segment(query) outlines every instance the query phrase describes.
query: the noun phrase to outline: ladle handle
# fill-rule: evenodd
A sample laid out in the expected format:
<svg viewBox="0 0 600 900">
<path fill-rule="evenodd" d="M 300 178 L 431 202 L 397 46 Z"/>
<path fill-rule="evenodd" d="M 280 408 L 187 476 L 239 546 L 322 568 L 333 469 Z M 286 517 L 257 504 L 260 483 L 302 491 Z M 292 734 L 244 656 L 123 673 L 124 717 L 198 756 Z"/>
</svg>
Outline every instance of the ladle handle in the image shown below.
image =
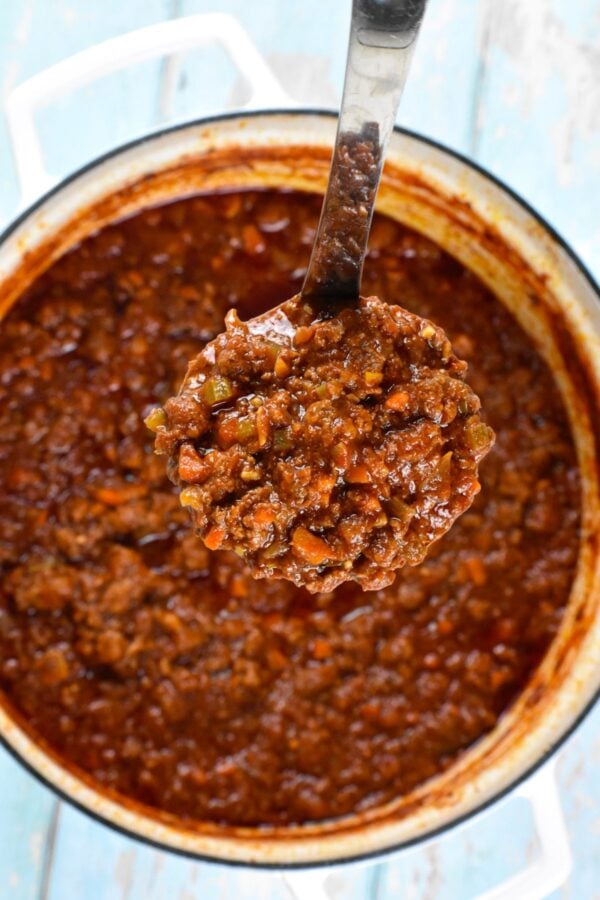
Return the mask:
<svg viewBox="0 0 600 900">
<path fill-rule="evenodd" d="M 363 264 L 374 207 L 386 149 L 393 127 L 427 0 L 353 0 L 352 15 L 343 95 L 329 180 L 318 229 L 302 293 L 305 298 L 350 302 L 358 298 Z"/>
</svg>

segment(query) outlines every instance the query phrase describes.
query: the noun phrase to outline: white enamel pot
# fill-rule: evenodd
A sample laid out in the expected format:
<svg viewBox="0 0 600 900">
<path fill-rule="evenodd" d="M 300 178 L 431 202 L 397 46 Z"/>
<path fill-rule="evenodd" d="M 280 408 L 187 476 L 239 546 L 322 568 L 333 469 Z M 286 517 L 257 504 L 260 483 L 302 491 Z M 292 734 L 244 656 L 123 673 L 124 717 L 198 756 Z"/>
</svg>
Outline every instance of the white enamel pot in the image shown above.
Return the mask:
<svg viewBox="0 0 600 900">
<path fill-rule="evenodd" d="M 295 894 L 315 899 L 326 896 L 320 867 L 372 859 L 430 839 L 483 811 L 513 790 L 532 803 L 541 855 L 528 869 L 484 895 L 488 898 L 539 898 L 559 886 L 569 874 L 571 857 L 553 771 L 555 752 L 591 706 L 600 686 L 600 569 L 597 549 L 599 513 L 600 306 L 598 288 L 574 255 L 522 200 L 469 161 L 412 133 L 395 131 L 378 202 L 378 209 L 433 238 L 478 274 L 518 318 L 552 368 L 570 416 L 583 479 L 583 524 L 578 568 L 562 627 L 529 685 L 492 732 L 441 775 L 385 807 L 337 822 L 284 829 L 226 829 L 211 825 L 192 828 L 105 793 L 40 746 L 9 708 L 0 703 L 0 738 L 25 765 L 63 797 L 117 829 L 161 847 L 204 859 L 282 869 Z M 290 110 L 231 114 L 156 133 L 98 159 L 51 190 L 26 209 L 0 239 L 0 317 L 31 280 L 75 242 L 103 224 L 157 202 L 216 187 L 282 186 L 323 192 L 336 120 L 328 113 Z M 264 61 L 235 20 L 221 14 L 182 19 L 134 32 L 71 58 L 20 86 L 9 100 L 7 113 L 24 195 L 29 203 L 49 186 L 34 125 L 34 110 L 43 102 L 110 69 L 216 40 L 222 43 L 253 88 L 251 106 L 282 105 L 282 92 Z"/>
</svg>

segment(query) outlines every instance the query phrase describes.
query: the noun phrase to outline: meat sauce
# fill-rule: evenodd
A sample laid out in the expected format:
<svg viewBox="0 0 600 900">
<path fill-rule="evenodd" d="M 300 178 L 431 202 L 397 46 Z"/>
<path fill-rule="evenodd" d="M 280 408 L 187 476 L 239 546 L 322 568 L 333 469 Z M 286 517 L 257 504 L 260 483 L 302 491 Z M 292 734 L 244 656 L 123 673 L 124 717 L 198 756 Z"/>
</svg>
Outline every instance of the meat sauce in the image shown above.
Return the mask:
<svg viewBox="0 0 600 900">
<path fill-rule="evenodd" d="M 0 685 L 7 700 L 43 744 L 104 788 L 186 820 L 240 825 L 293 824 L 339 817 L 392 800 L 447 767 L 490 728 L 529 679 L 560 624 L 577 560 L 580 490 L 574 447 L 560 396 L 549 371 L 518 324 L 478 280 L 433 243 L 384 217 L 375 217 L 363 289 L 440 324 L 469 368 L 468 378 L 498 439 L 480 468 L 481 494 L 419 567 L 403 569 L 392 587 L 365 593 L 356 583 L 313 595 L 285 581 L 253 580 L 236 554 L 209 550 L 194 536 L 142 419 L 177 390 L 189 360 L 222 330 L 225 313 L 234 306 L 243 318 L 261 313 L 300 290 L 322 200 L 306 193 L 248 192 L 193 197 L 142 213 L 93 235 L 53 265 L 16 304 L 0 327 Z"/>
<path fill-rule="evenodd" d="M 146 421 L 157 433 L 156 450 L 169 455 L 169 476 L 182 487 L 179 500 L 191 510 L 194 525 L 207 547 L 234 550 L 246 561 L 254 577 L 284 577 L 313 592 L 333 590 L 346 580 L 357 581 L 366 591 L 391 585 L 399 567 L 421 563 L 429 548 L 471 504 L 479 489 L 478 464 L 491 447 L 494 435 L 479 417 L 480 401 L 464 380 L 467 365 L 456 357 L 444 332 L 432 323 L 376 297 L 363 298 L 322 318 L 300 295 L 245 324 L 233 309 L 226 315 L 226 330 L 191 362 L 180 393 L 152 412 Z"/>
</svg>

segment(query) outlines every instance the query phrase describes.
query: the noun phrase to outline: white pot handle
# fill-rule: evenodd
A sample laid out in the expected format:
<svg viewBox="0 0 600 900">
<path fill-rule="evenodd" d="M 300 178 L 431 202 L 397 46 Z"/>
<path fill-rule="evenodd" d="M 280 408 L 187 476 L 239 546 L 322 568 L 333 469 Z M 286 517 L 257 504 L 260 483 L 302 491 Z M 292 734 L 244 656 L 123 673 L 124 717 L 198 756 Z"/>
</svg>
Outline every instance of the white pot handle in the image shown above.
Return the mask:
<svg viewBox="0 0 600 900">
<path fill-rule="evenodd" d="M 516 790 L 513 796 L 524 798 L 531 804 L 536 831 L 540 846 L 540 852 L 535 862 L 503 883 L 479 895 L 478 900 L 541 900 L 562 886 L 569 876 L 572 866 L 572 858 L 569 838 L 561 805 L 555 771 L 555 762 L 553 758 L 537 773 Z M 332 900 L 326 889 L 327 870 L 315 869 L 288 873 L 282 876 L 294 900 Z"/>
<path fill-rule="evenodd" d="M 328 875 L 327 869 L 314 869 L 305 871 L 299 870 L 294 872 L 290 872 L 283 875 L 283 880 L 291 896 L 292 900 L 332 900 L 326 889 L 325 882 Z"/>
<path fill-rule="evenodd" d="M 16 87 L 6 101 L 7 123 L 23 198 L 29 201 L 49 188 L 53 181 L 45 167 L 42 149 L 35 124 L 35 115 L 38 108 L 48 101 L 92 81 L 101 76 L 151 58 L 179 54 L 190 49 L 215 42 L 221 44 L 240 73 L 250 85 L 251 95 L 244 108 L 258 108 L 293 105 L 269 66 L 237 19 L 225 13 L 207 13 L 166 21 L 121 35 L 80 52 L 44 70 Z M 173 67 L 165 67 L 162 90 L 163 108 L 169 108 L 174 89 Z"/>
<path fill-rule="evenodd" d="M 514 795 L 527 800 L 531 806 L 540 849 L 537 859 L 526 868 L 500 885 L 481 894 L 478 900 L 541 900 L 562 886 L 569 877 L 572 867 L 572 856 L 570 842 L 560 798 L 556 775 L 556 757 L 553 757 L 534 775 L 518 788 Z"/>
</svg>

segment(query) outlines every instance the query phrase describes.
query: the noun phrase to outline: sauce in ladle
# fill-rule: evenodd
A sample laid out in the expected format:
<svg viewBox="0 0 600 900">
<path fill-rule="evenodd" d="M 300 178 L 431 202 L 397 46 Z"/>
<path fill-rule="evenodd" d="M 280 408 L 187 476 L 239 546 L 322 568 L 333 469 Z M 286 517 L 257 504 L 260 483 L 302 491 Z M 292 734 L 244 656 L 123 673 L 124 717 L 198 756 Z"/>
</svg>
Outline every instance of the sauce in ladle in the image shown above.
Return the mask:
<svg viewBox="0 0 600 900">
<path fill-rule="evenodd" d="M 314 309 L 298 297 L 244 324 L 233 310 L 226 316 L 226 331 L 203 349 L 190 366 L 180 394 L 149 415 L 148 424 L 157 431 L 156 450 L 169 455 L 169 475 L 181 486 L 180 501 L 190 508 L 196 529 L 210 549 L 233 549 L 243 557 L 255 577 L 281 576 L 313 591 L 327 591 L 350 579 L 369 590 L 390 584 L 398 567 L 420 563 L 429 548 L 471 504 L 479 488 L 477 465 L 493 443 L 493 431 L 479 419 L 479 400 L 464 380 L 466 365 L 455 356 L 443 331 L 424 319 L 371 296 L 329 318 L 314 319 Z"/>
<path fill-rule="evenodd" d="M 331 590 L 345 580 L 355 580 L 365 589 L 389 585 L 398 567 L 421 562 L 430 544 L 445 532 L 478 492 L 477 464 L 493 444 L 493 432 L 479 419 L 479 400 L 463 381 L 466 366 L 456 358 L 445 334 L 432 323 L 373 297 L 359 298 L 361 274 L 385 150 L 406 75 L 412 45 L 426 4 L 391 3 L 379 8 L 356 0 L 353 11 L 344 93 L 326 197 L 302 294 L 244 325 L 233 311 L 227 316 L 225 333 L 209 344 L 191 364 L 180 394 L 150 416 L 147 424 L 157 432 L 156 450 L 169 456 L 169 475 L 182 487 L 181 502 L 191 508 L 194 524 L 209 549 L 232 548 L 245 559 L 255 577 L 282 576 L 312 591 Z"/>
</svg>

